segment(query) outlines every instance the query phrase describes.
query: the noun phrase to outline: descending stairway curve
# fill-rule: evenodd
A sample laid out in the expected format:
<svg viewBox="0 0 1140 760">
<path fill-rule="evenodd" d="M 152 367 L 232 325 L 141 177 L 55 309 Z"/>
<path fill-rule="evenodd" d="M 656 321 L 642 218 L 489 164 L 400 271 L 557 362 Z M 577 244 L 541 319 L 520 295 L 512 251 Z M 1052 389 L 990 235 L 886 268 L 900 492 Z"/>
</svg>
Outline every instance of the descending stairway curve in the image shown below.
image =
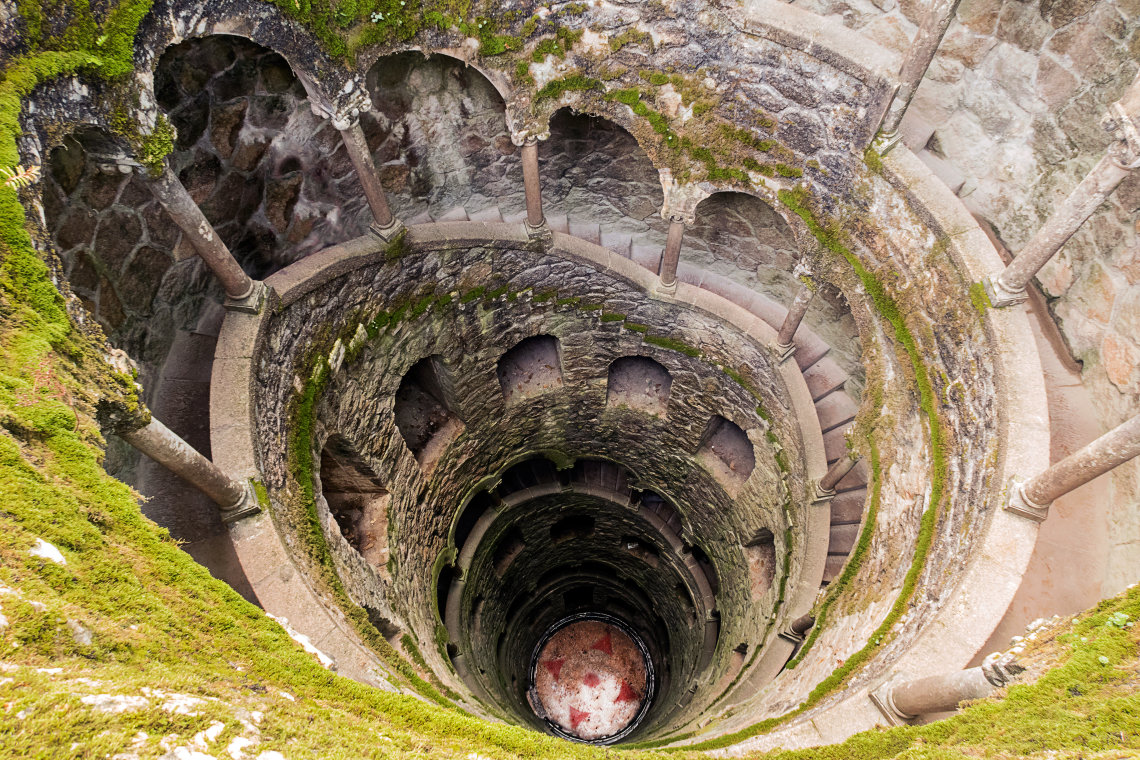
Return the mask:
<svg viewBox="0 0 1140 760">
<path fill-rule="evenodd" d="M 828 355 L 831 346 L 806 325 L 801 325 L 795 336 L 796 352 L 794 358 L 804 377 L 815 406 L 829 466 L 846 454 L 846 433 L 859 407 L 846 388 L 849 375 Z M 830 538 L 823 580 L 824 586 L 838 577 L 857 541 L 866 505 L 869 473 L 865 462 L 860 462 L 839 484 L 831 504 Z M 754 314 L 776 330 L 780 328 L 787 310 L 785 306 L 756 291 L 729 279 L 682 262 L 678 269 L 678 279 L 714 293 Z M 662 253 L 661 247 L 638 242 L 631 233 L 611 233 L 603 231 L 599 223 L 571 220 L 565 215 L 551 215 L 545 218 L 552 231 L 571 235 L 603 247 L 652 271 L 657 271 Z M 525 220 L 525 213 L 503 214 L 496 205 L 471 213 L 461 205 L 437 214 L 424 211 L 406 220 L 407 225 L 454 222 L 518 223 Z"/>
</svg>

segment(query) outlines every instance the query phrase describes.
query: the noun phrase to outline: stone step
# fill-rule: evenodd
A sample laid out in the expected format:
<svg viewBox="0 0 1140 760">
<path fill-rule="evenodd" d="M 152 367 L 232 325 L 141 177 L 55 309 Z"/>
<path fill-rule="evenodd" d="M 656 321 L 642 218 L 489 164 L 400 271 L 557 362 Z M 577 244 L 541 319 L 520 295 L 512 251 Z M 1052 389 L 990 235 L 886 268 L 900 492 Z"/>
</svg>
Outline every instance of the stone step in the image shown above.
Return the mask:
<svg viewBox="0 0 1140 760">
<path fill-rule="evenodd" d="M 813 399 L 818 401 L 827 395 L 842 388 L 848 377 L 847 373 L 832 359 L 825 357 L 803 370 L 803 375 Z"/>
<path fill-rule="evenodd" d="M 630 258 L 632 242 L 632 235 L 628 233 L 618 232 L 601 232 L 601 245 L 611 251 L 626 258 Z"/>
<path fill-rule="evenodd" d="M 815 403 L 821 431 L 826 432 L 853 420 L 858 409 L 856 403 L 844 392 L 840 391 L 828 394 Z"/>
<path fill-rule="evenodd" d="M 635 243 L 631 245 L 631 254 L 630 258 L 636 263 L 650 271 L 656 273 L 658 269 L 663 249 L 659 246 L 640 244 Z"/>
<path fill-rule="evenodd" d="M 935 131 L 936 127 L 924 118 L 916 108 L 909 108 L 903 118 L 899 127 L 903 143 L 914 153 L 926 150 L 928 144 Z"/>
<path fill-rule="evenodd" d="M 826 458 L 829 466 L 846 453 L 846 440 L 845 435 L 847 427 L 838 427 L 823 434 L 823 439 Z"/>
<path fill-rule="evenodd" d="M 440 222 L 465 221 L 469 220 L 468 214 L 462 206 L 452 208 L 435 219 L 435 221 Z"/>
<path fill-rule="evenodd" d="M 556 215 L 549 215 L 546 217 L 547 223 L 552 231 L 564 234 L 569 234 L 569 223 L 566 214 L 558 214 Z M 525 219 L 525 212 L 522 217 Z"/>
<path fill-rule="evenodd" d="M 848 555 L 856 543 L 858 536 L 859 528 L 858 524 L 846 524 L 844 525 L 832 525 L 830 529 L 830 536 L 828 550 L 828 555 Z"/>
<path fill-rule="evenodd" d="M 852 524 L 858 524 L 861 520 L 866 505 L 867 489 L 864 487 L 839 493 L 830 501 L 831 525 Z"/>
<path fill-rule="evenodd" d="M 959 192 L 966 181 L 966 177 L 956 166 L 926 150 L 917 153 L 917 157 L 955 194 Z"/>
<path fill-rule="evenodd" d="M 827 584 L 835 580 L 840 574 L 847 560 L 847 555 L 834 555 L 828 554 L 826 559 L 823 577 L 823 583 Z"/>
<path fill-rule="evenodd" d="M 526 211 L 508 214 L 503 214 L 503 221 L 509 223 L 520 223 L 526 220 Z"/>
<path fill-rule="evenodd" d="M 429 212 L 425 210 L 403 221 L 406 226 L 431 223 L 435 221 Z"/>
<path fill-rule="evenodd" d="M 502 223 L 504 219 L 498 207 L 494 206 L 482 210 L 470 213 L 468 217 L 470 221 L 481 222 Z"/>
<path fill-rule="evenodd" d="M 837 485 L 836 490 L 839 496 L 849 491 L 866 488 L 870 478 L 870 472 L 867 460 L 863 458 Z"/>
<path fill-rule="evenodd" d="M 601 238 L 600 223 L 582 222 L 571 220 L 569 222 L 569 234 L 587 241 L 596 245 L 601 245 Z"/>
<path fill-rule="evenodd" d="M 815 364 L 830 351 L 830 346 L 821 338 L 805 326 L 801 326 L 797 331 L 794 340 L 796 351 L 794 358 L 801 371 Z"/>
</svg>

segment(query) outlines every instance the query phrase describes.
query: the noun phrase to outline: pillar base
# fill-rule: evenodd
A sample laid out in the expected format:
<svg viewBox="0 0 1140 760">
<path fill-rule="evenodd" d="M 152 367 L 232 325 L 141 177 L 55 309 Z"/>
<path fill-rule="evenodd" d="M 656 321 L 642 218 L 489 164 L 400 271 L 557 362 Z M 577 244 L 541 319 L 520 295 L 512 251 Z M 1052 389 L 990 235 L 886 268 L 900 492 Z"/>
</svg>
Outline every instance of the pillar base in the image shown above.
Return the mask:
<svg viewBox="0 0 1140 760">
<path fill-rule="evenodd" d="M 817 504 L 830 502 L 835 497 L 837 492 L 833 489 L 830 490 L 821 488 L 819 481 L 815 481 L 813 485 L 813 492 L 812 503 Z"/>
<path fill-rule="evenodd" d="M 778 630 L 777 635 L 782 638 L 797 646 L 805 640 L 805 635 L 798 633 L 791 628 L 791 624 L 787 624 Z"/>
<path fill-rule="evenodd" d="M 545 218 L 539 225 L 532 225 L 527 221 L 524 220 L 524 227 L 531 243 L 539 245 L 544 249 L 549 248 L 553 243 L 553 233 Z"/>
<path fill-rule="evenodd" d="M 223 305 L 227 310 L 246 313 L 255 314 L 260 312 L 267 296 L 269 289 L 263 281 L 253 281 L 250 292 L 242 298 L 227 298 Z"/>
<path fill-rule="evenodd" d="M 784 364 L 795 355 L 796 349 L 796 345 L 793 343 L 786 345 L 776 343 L 775 348 L 779 364 Z"/>
<path fill-rule="evenodd" d="M 676 280 L 669 284 L 665 284 L 659 280 L 654 289 L 655 293 L 668 296 L 672 296 L 676 294 L 678 287 L 678 281 Z"/>
<path fill-rule="evenodd" d="M 880 132 L 873 141 L 871 147 L 879 156 L 884 156 L 888 153 L 901 142 L 901 134 L 898 130 L 891 132 Z"/>
<path fill-rule="evenodd" d="M 387 226 L 382 226 L 373 221 L 368 228 L 371 232 L 385 242 L 391 242 L 406 229 L 401 221 L 393 217 Z"/>
<path fill-rule="evenodd" d="M 996 280 L 987 277 L 982 280 L 983 287 L 992 307 L 999 308 L 1020 304 L 1028 301 L 1028 294 L 1026 290 L 1016 291 L 1009 290 L 1000 283 L 1000 279 Z"/>
<path fill-rule="evenodd" d="M 880 686 L 869 693 L 869 698 L 884 717 L 889 726 L 896 726 L 907 725 L 909 721 L 917 717 L 901 712 L 894 704 L 892 697 L 894 684 L 890 682 Z"/>
<path fill-rule="evenodd" d="M 231 523 L 243 518 L 257 514 L 262 510 L 255 489 L 250 481 L 246 481 L 243 496 L 234 505 L 220 510 L 221 518 L 224 523 Z"/>
<path fill-rule="evenodd" d="M 1050 504 L 1039 505 L 1028 498 L 1024 491 L 1024 484 L 1015 481 L 1011 483 L 1009 500 L 1005 506 L 1005 510 L 1038 522 L 1044 521 L 1048 516 Z"/>
</svg>

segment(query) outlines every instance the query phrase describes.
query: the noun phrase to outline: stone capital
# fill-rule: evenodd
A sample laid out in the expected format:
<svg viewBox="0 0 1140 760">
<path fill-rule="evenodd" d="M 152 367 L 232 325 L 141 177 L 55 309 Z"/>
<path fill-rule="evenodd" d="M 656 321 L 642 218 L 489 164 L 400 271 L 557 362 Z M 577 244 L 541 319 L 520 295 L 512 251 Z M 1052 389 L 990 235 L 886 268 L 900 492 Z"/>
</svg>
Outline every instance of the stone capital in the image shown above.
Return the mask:
<svg viewBox="0 0 1140 760">
<path fill-rule="evenodd" d="M 544 141 L 550 137 L 550 131 L 540 131 L 536 129 L 528 128 L 527 129 L 515 130 L 511 130 L 511 140 L 514 145 L 519 147 L 535 145 L 540 141 Z"/>
<path fill-rule="evenodd" d="M 338 131 L 349 129 L 358 123 L 361 114 L 372 109 L 371 98 L 367 91 L 356 78 L 348 79 L 340 90 L 329 98 L 310 78 L 297 74 L 308 94 L 309 105 L 313 113 L 323 119 L 329 119 Z"/>
<path fill-rule="evenodd" d="M 671 222 L 680 222 L 692 226 L 695 222 L 695 214 L 698 204 L 712 194 L 698 185 L 678 183 L 674 178 L 670 169 L 660 169 L 659 175 L 664 195 L 664 201 L 660 212 L 662 217 Z"/>
<path fill-rule="evenodd" d="M 1138 76 L 1120 99 L 1110 104 L 1101 121 L 1101 126 L 1119 141 L 1108 149 L 1113 161 L 1123 168 L 1130 169 L 1140 168 L 1140 76 Z"/>
</svg>

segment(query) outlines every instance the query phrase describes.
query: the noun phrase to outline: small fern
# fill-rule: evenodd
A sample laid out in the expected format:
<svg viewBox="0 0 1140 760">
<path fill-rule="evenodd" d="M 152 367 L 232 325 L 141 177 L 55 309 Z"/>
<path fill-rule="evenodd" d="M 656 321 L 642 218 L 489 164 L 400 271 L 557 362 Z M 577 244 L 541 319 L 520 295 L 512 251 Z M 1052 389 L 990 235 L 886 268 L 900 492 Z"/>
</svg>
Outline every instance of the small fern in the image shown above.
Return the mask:
<svg viewBox="0 0 1140 760">
<path fill-rule="evenodd" d="M 32 165 L 25 169 L 21 164 L 13 168 L 5 167 L 0 167 L 0 174 L 3 178 L 3 184 L 7 187 L 18 189 L 29 186 L 39 179 L 40 166 L 36 165 Z"/>
</svg>

